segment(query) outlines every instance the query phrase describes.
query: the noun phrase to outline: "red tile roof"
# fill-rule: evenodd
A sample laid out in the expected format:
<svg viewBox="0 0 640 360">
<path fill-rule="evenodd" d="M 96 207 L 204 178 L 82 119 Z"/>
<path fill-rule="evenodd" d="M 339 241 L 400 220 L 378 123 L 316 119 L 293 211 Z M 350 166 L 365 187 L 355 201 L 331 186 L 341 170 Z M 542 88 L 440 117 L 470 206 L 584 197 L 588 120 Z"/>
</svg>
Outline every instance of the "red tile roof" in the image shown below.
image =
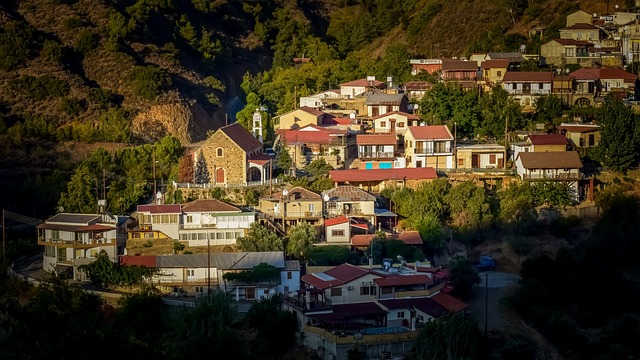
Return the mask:
<svg viewBox="0 0 640 360">
<path fill-rule="evenodd" d="M 369 273 L 369 271 L 365 269 L 346 263 L 330 269 L 322 273 L 309 274 L 302 276 L 301 280 L 306 283 L 318 289 L 322 289 L 323 290 L 332 287 L 344 284 L 361 277 Z"/>
<path fill-rule="evenodd" d="M 373 280 L 377 285 L 382 287 L 393 286 L 403 286 L 410 285 L 427 284 L 425 283 L 431 284 L 432 280 L 426 275 L 417 274 L 413 275 L 399 275 L 391 277 L 385 278 L 377 278 Z"/>
<path fill-rule="evenodd" d="M 629 73 L 621 69 L 617 68 L 599 68 L 593 69 L 581 68 L 569 74 L 574 77 L 578 80 L 586 80 L 609 79 L 622 79 L 626 82 L 634 82 L 637 78 L 636 74 Z"/>
<path fill-rule="evenodd" d="M 359 234 L 357 235 L 353 235 L 350 240 L 352 245 L 355 246 L 360 247 L 364 247 L 369 246 L 371 242 L 375 235 L 373 234 Z"/>
<path fill-rule="evenodd" d="M 503 82 L 552 82 L 554 76 L 554 72 L 510 72 L 506 72 L 503 78 Z"/>
<path fill-rule="evenodd" d="M 348 118 L 342 117 L 324 117 L 322 121 L 323 126 L 324 125 L 351 125 L 351 119 L 347 117 Z"/>
<path fill-rule="evenodd" d="M 460 300 L 446 293 L 440 292 L 430 298 L 435 301 L 452 313 L 457 313 L 465 309 L 469 306 Z"/>
<path fill-rule="evenodd" d="M 356 137 L 356 141 L 357 145 L 397 145 L 396 134 L 390 134 L 382 133 L 380 134 L 358 134 Z"/>
<path fill-rule="evenodd" d="M 443 58 L 442 69 L 443 71 L 447 71 L 468 70 L 478 70 L 477 61 L 450 60 L 444 60 Z"/>
<path fill-rule="evenodd" d="M 372 181 L 397 180 L 416 180 L 433 179 L 437 178 L 437 174 L 434 168 L 428 167 L 422 168 L 408 168 L 386 169 L 372 169 L 368 170 L 362 169 L 336 170 L 329 171 L 329 177 L 335 182 L 341 183 L 346 182 L 350 182 L 354 183 Z"/>
<path fill-rule="evenodd" d="M 486 60 L 482 62 L 481 66 L 483 69 L 500 68 L 506 68 L 510 65 L 510 61 L 505 59 L 496 59 L 492 60 Z"/>
<path fill-rule="evenodd" d="M 268 163 L 272 159 L 269 155 L 262 153 L 252 154 L 248 159 L 248 163 L 249 162 L 260 165 L 264 165 Z"/>
<path fill-rule="evenodd" d="M 432 88 L 433 84 L 429 82 L 425 81 L 409 81 L 409 82 L 404 83 L 403 88 L 408 91 L 419 91 L 428 90 Z"/>
<path fill-rule="evenodd" d="M 576 23 L 576 24 L 560 29 L 561 30 L 576 30 L 583 29 L 581 30 L 588 29 L 592 29 L 599 30 L 599 28 L 590 24 L 586 23 Z"/>
<path fill-rule="evenodd" d="M 327 114 L 318 109 L 311 107 L 305 106 L 303 106 L 299 108 L 298 109 L 316 116 L 322 116 Z"/>
<path fill-rule="evenodd" d="M 288 190 L 288 194 L 287 196 L 288 200 L 295 201 L 302 201 L 307 200 L 312 201 L 321 200 L 321 196 L 318 194 L 302 187 L 295 187 Z M 282 199 L 282 192 L 275 192 L 271 198 L 278 199 Z"/>
<path fill-rule="evenodd" d="M 567 145 L 567 140 L 565 136 L 557 134 L 548 134 L 546 135 L 529 135 L 528 139 L 531 144 L 536 145 Z"/>
<path fill-rule="evenodd" d="M 409 119 L 415 120 L 419 120 L 421 118 L 417 115 L 408 113 L 400 111 L 391 111 L 393 112 L 388 112 L 383 114 L 372 117 L 373 121 L 374 120 L 391 116 L 398 115 L 404 116 L 408 118 Z"/>
<path fill-rule="evenodd" d="M 344 83 L 338 85 L 341 87 L 368 87 L 370 82 L 365 78 L 356 80 Z M 382 81 L 374 80 L 370 83 L 375 87 L 378 87 L 383 84 L 384 84 Z"/>
<path fill-rule="evenodd" d="M 326 129 L 321 130 L 317 131 L 301 131 L 298 129 L 294 130 L 283 130 L 284 138 L 284 142 L 288 145 L 292 145 L 304 143 L 317 144 L 328 144 L 331 142 L 330 131 Z"/>
<path fill-rule="evenodd" d="M 151 268 L 156 267 L 156 256 L 151 255 L 135 256 L 130 256 L 126 255 L 120 257 L 120 264 L 128 266 L 142 266 Z"/>
<path fill-rule="evenodd" d="M 137 205 L 137 212 L 148 212 L 154 214 L 170 214 L 181 213 L 181 205 L 177 204 L 166 204 L 162 205 Z"/>
<path fill-rule="evenodd" d="M 184 204 L 182 210 L 186 213 L 215 212 L 238 212 L 242 211 L 239 208 L 216 199 L 199 199 Z"/>
<path fill-rule="evenodd" d="M 341 224 L 349 222 L 349 218 L 348 218 L 345 216 L 340 216 L 338 217 L 332 218 L 325 220 L 325 226 L 331 226 L 339 224 Z"/>
<path fill-rule="evenodd" d="M 416 140 L 453 140 L 453 136 L 446 125 L 433 125 L 429 126 L 410 126 L 409 129 L 413 135 Z"/>
<path fill-rule="evenodd" d="M 583 167 L 583 165 L 577 152 L 573 151 L 569 151 L 565 152 L 520 152 L 517 157 L 521 160 L 522 164 L 525 169 L 579 169 Z"/>
<path fill-rule="evenodd" d="M 402 241 L 405 245 L 423 245 L 423 241 L 419 232 L 417 231 L 404 231 L 398 235 L 398 239 Z"/>
<path fill-rule="evenodd" d="M 593 43 L 587 41 L 583 41 L 572 39 L 555 39 L 551 41 L 554 41 L 564 46 L 572 46 L 570 45 L 576 46 L 585 45 L 590 46 L 588 45 L 593 45 Z"/>
<path fill-rule="evenodd" d="M 600 126 L 589 125 L 585 125 L 575 124 L 577 125 L 570 124 L 566 124 L 558 127 L 559 132 L 560 131 L 565 130 L 568 132 L 579 133 L 586 133 L 595 132 L 600 130 Z"/>
<path fill-rule="evenodd" d="M 256 150 L 262 148 L 262 143 L 257 139 L 247 130 L 243 126 L 238 123 L 234 123 L 220 128 L 219 131 L 221 131 L 228 137 L 237 145 L 246 152 L 252 152 Z"/>
</svg>

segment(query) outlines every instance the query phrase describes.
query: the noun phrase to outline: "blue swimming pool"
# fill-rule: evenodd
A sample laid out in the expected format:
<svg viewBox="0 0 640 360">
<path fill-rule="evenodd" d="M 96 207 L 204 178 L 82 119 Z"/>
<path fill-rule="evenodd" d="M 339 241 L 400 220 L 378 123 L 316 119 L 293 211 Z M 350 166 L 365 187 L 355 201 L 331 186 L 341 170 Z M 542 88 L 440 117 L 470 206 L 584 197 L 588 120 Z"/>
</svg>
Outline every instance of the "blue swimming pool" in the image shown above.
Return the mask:
<svg viewBox="0 0 640 360">
<path fill-rule="evenodd" d="M 370 328 L 362 329 L 361 332 L 364 335 L 389 334 L 393 334 L 409 332 L 411 330 L 409 329 L 404 327 L 396 326 L 394 327 L 388 327 Z"/>
</svg>

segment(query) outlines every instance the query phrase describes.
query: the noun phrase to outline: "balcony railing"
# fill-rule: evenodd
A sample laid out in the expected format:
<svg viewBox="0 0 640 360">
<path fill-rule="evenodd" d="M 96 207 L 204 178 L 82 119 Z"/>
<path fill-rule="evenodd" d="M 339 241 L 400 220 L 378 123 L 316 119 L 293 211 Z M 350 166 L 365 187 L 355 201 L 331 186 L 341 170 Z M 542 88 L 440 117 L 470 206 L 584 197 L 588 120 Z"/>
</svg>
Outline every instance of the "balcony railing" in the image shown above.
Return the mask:
<svg viewBox="0 0 640 360">
<path fill-rule="evenodd" d="M 452 153 L 452 148 L 450 147 L 442 147 L 440 148 L 431 149 L 417 148 L 414 150 L 414 154 L 419 155 L 428 155 L 447 154 Z"/>
<path fill-rule="evenodd" d="M 331 300 L 327 299 L 323 300 L 312 299 L 312 300 L 308 302 L 301 296 L 296 297 L 283 297 L 283 302 L 288 305 L 297 309 L 298 310 L 305 312 L 328 310 L 332 309 L 332 305 Z"/>
<path fill-rule="evenodd" d="M 508 94 L 513 95 L 542 95 L 549 94 L 551 93 L 551 89 L 507 89 Z"/>
<path fill-rule="evenodd" d="M 101 238 L 82 241 L 57 239 L 41 237 L 37 240 L 39 245 L 55 246 L 64 247 L 72 247 L 80 249 L 83 248 L 89 248 L 101 246 L 111 246 L 116 244 L 116 239 Z"/>
<path fill-rule="evenodd" d="M 364 159 L 391 159 L 395 158 L 395 153 L 393 152 L 368 152 L 366 153 L 361 153 L 359 154 L 359 158 Z"/>
<path fill-rule="evenodd" d="M 322 217 L 322 211 L 292 211 L 286 210 L 286 218 L 309 218 Z M 277 212 L 272 209 L 269 209 L 263 212 L 270 217 L 282 218 L 284 214 L 284 211 L 277 211 Z"/>
<path fill-rule="evenodd" d="M 582 174 L 578 173 L 571 173 L 549 174 L 538 174 L 534 173 L 532 174 L 523 174 L 523 179 L 528 180 L 578 180 L 582 178 Z"/>
</svg>

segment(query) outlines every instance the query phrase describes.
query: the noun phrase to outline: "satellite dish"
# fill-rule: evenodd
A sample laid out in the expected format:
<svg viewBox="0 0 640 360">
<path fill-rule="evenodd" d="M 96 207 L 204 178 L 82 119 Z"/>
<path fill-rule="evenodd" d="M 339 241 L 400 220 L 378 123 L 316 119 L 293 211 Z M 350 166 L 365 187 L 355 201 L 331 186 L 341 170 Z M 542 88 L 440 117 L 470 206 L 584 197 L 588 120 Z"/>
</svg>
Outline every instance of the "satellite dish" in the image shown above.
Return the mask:
<svg viewBox="0 0 640 360">
<path fill-rule="evenodd" d="M 349 115 L 350 119 L 355 119 L 356 118 L 356 114 L 354 113 L 352 113 Z"/>
<path fill-rule="evenodd" d="M 288 194 L 289 193 L 287 189 L 283 189 L 282 193 L 283 197 L 286 197 Z"/>
<path fill-rule="evenodd" d="M 323 200 L 326 202 L 328 202 L 330 199 L 329 195 L 327 194 L 326 193 L 323 197 Z"/>
<path fill-rule="evenodd" d="M 425 122 L 421 122 L 420 125 L 421 126 L 426 126 L 426 123 Z"/>
<path fill-rule="evenodd" d="M 161 192 L 159 190 L 156 195 L 157 200 L 158 199 L 162 199 L 163 196 Z"/>
<path fill-rule="evenodd" d="M 58 209 L 59 213 L 65 212 L 64 211 L 64 207 L 63 206 L 59 206 Z"/>
<path fill-rule="evenodd" d="M 418 267 L 421 265 L 420 261 L 415 261 L 415 266 Z"/>
</svg>

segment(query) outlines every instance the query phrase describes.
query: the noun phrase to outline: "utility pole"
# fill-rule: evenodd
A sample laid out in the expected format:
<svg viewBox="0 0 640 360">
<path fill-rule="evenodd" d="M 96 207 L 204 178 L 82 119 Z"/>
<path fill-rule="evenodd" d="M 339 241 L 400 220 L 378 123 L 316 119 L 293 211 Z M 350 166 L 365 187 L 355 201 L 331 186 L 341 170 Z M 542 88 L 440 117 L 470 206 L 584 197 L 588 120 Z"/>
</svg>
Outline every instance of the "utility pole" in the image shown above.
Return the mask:
<svg viewBox="0 0 640 360">
<path fill-rule="evenodd" d="M 484 334 L 485 338 L 487 337 L 488 327 L 488 276 L 489 276 L 488 272 L 486 273 L 485 274 L 485 315 Z"/>
<path fill-rule="evenodd" d="M 211 276 L 210 272 L 211 268 L 210 254 L 211 256 L 210 247 L 210 233 L 207 233 L 207 265 L 208 263 L 207 272 L 207 288 L 208 300 L 210 300 L 211 294 Z"/>
<path fill-rule="evenodd" d="M 3 266 L 7 265 L 6 264 L 6 241 L 5 222 L 5 211 L 3 208 L 2 213 L 2 237 L 3 257 Z"/>
<path fill-rule="evenodd" d="M 154 181 L 154 188 L 153 197 L 155 203 L 155 199 L 157 192 L 156 172 L 156 165 L 155 154 L 155 150 L 152 154 L 153 175 Z"/>
<path fill-rule="evenodd" d="M 269 173 L 269 182 L 270 196 L 273 196 L 273 176 L 272 178 L 273 172 L 273 158 L 271 158 L 269 164 L 270 164 Z"/>
<path fill-rule="evenodd" d="M 457 122 L 454 122 L 454 150 L 453 148 L 454 154 L 454 168 L 457 169 L 457 129 Z"/>
<path fill-rule="evenodd" d="M 106 171 L 103 167 L 102 171 L 103 169 L 103 189 L 102 200 L 105 200 L 106 198 Z"/>
<path fill-rule="evenodd" d="M 504 159 L 503 163 L 504 165 L 504 169 L 508 168 L 507 167 L 507 159 L 509 142 L 508 137 L 508 114 L 505 114 L 505 142 Z"/>
</svg>

